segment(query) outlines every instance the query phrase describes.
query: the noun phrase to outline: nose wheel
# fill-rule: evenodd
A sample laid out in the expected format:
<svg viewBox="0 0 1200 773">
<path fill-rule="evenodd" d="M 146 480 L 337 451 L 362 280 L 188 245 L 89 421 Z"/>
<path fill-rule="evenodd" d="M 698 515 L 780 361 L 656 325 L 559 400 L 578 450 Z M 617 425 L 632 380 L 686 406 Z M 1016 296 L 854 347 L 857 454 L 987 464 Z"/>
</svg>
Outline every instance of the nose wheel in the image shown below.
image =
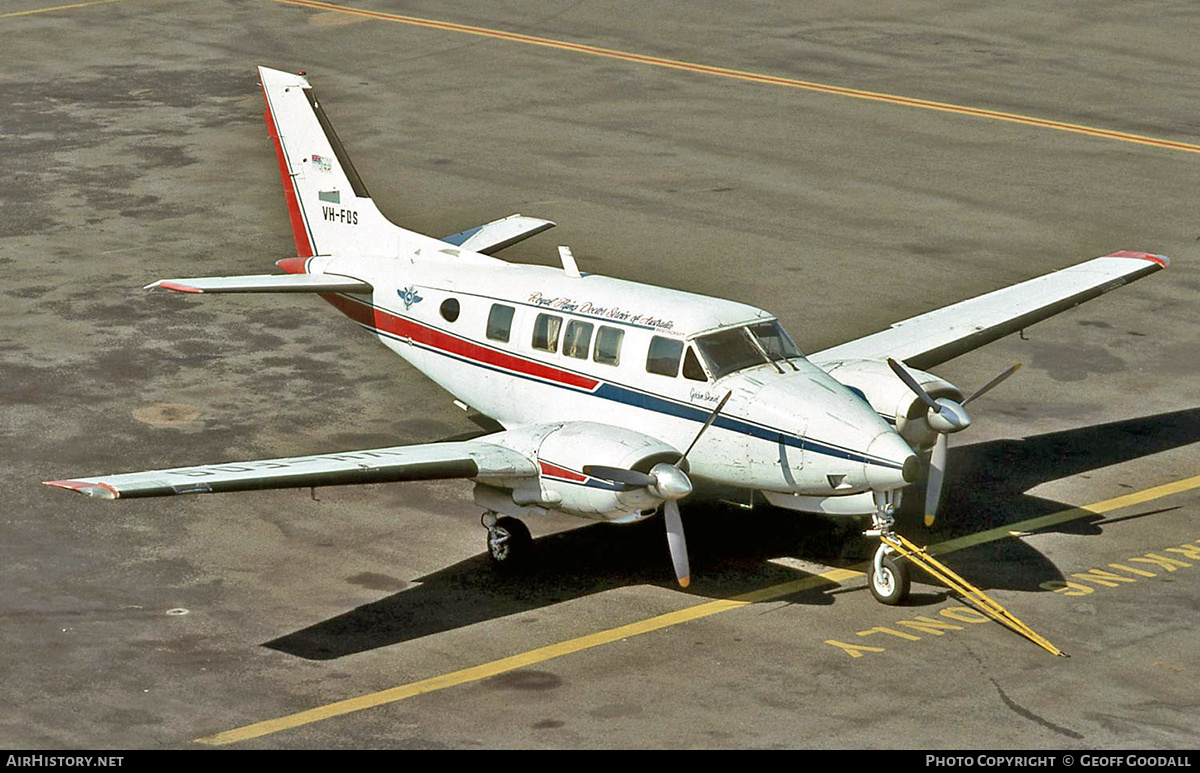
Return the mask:
<svg viewBox="0 0 1200 773">
<path fill-rule="evenodd" d="M 878 549 L 867 573 L 870 590 L 875 599 L 881 603 L 892 606 L 902 604 L 908 597 L 910 590 L 910 579 L 907 563 L 893 555 L 891 548 L 881 544 Z"/>
<path fill-rule="evenodd" d="M 902 604 L 908 597 L 911 585 L 908 563 L 898 556 L 893 548 L 881 542 L 868 568 L 868 585 L 874 598 L 881 603 L 892 606 Z M 900 502 L 900 490 L 875 493 L 876 512 L 872 515 L 872 529 L 866 532 L 867 536 L 893 538 L 895 522 L 894 513 Z"/>
<path fill-rule="evenodd" d="M 533 542 L 530 532 L 522 521 L 508 516 L 498 517 L 495 512 L 489 511 L 482 516 L 481 523 L 487 530 L 486 542 L 489 556 L 497 570 L 512 571 L 528 565 L 533 549 Z"/>
</svg>

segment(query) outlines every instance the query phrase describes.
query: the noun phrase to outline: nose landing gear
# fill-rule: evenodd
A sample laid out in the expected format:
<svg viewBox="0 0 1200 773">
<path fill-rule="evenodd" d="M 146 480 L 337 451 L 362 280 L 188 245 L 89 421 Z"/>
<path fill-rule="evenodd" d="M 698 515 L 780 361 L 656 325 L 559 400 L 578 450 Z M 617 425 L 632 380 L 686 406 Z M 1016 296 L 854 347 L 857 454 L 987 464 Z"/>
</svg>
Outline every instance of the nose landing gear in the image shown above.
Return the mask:
<svg viewBox="0 0 1200 773">
<path fill-rule="evenodd" d="M 870 537 L 881 537 L 881 542 L 868 569 L 868 584 L 874 598 L 881 603 L 888 605 L 900 605 L 907 599 L 911 586 L 908 562 L 903 560 L 885 538 L 889 538 L 894 542 L 895 510 L 899 506 L 901 494 L 899 490 L 874 492 L 876 510 L 872 517 L 872 528 L 864 533 Z"/>
</svg>

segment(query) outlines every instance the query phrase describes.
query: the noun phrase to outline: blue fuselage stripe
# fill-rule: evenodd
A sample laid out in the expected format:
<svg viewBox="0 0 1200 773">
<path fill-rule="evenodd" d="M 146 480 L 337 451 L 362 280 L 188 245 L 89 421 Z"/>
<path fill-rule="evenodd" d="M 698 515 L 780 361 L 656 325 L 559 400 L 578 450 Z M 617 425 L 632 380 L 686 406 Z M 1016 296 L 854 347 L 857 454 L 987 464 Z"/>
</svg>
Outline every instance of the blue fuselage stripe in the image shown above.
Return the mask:
<svg viewBox="0 0 1200 773">
<path fill-rule="evenodd" d="M 600 382 L 600 386 L 591 393 L 570 385 L 491 365 L 461 354 L 413 341 L 360 322 L 364 328 L 378 335 L 393 339 L 470 365 L 495 372 L 594 396 L 657 413 L 702 423 L 708 420 L 709 410 L 600 379 L 592 374 L 578 374 Z M 714 426 L 774 443 L 859 463 L 871 464 L 893 469 L 902 469 L 902 465 L 890 461 L 872 457 L 828 443 L 721 414 L 714 422 Z M 424 325 L 416 320 L 385 309 L 388 314 L 404 318 L 413 324 Z M 508 355 L 513 353 L 496 349 Z"/>
</svg>

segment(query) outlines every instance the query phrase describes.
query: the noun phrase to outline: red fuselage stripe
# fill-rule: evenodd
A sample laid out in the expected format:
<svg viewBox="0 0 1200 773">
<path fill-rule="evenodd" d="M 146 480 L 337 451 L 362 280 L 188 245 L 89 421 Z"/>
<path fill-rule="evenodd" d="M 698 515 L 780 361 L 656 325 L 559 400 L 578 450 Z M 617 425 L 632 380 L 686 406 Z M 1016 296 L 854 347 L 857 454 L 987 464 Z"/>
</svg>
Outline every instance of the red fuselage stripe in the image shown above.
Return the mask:
<svg viewBox="0 0 1200 773">
<path fill-rule="evenodd" d="M 601 384 L 598 380 L 489 348 L 393 314 L 355 299 L 340 295 L 324 294 L 325 299 L 354 321 L 369 328 L 483 365 L 494 367 L 592 392 Z"/>
</svg>

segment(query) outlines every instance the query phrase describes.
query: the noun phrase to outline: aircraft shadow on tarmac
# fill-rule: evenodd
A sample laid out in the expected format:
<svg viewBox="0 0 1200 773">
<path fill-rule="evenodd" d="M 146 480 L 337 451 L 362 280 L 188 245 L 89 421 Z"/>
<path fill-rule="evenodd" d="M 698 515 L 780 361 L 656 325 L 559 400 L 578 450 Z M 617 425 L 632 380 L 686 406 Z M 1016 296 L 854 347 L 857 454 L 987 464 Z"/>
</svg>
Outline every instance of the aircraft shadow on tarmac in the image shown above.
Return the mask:
<svg viewBox="0 0 1200 773">
<path fill-rule="evenodd" d="M 499 576 L 483 553 L 424 577 L 418 585 L 266 643 L 266 647 L 307 659 L 326 660 L 379 648 L 617 588 L 638 585 L 657 585 L 677 589 L 672 573 L 661 515 L 633 525 L 594 524 L 537 539 L 535 565 L 518 576 Z M 924 531 L 917 513 L 902 511 L 897 529 L 921 545 L 1064 511 L 1071 506 L 1023 493 L 1042 483 L 1200 441 L 1200 408 L 1169 413 L 1026 438 L 952 447 L 936 533 Z M 838 566 L 862 565 L 874 548 L 861 534 L 862 523 L 852 518 L 810 517 L 761 505 L 750 511 L 724 504 L 696 503 L 684 510 L 693 577 L 687 592 L 702 597 L 725 598 L 805 577 L 802 571 L 770 562 L 774 558 L 790 556 Z M 1063 578 L 1051 561 L 1020 539 L 1001 539 L 940 557 L 945 563 L 981 588 L 1036 591 L 1042 583 Z M 1152 515 L 1165 510 L 1149 508 L 1116 517 L 1089 515 L 1046 530 L 1099 536 L 1105 523 Z M 834 585 L 822 585 L 790 595 L 785 600 L 793 604 L 832 605 Z M 913 593 L 909 605 L 940 603 L 946 593 Z M 907 502 L 923 503 L 923 491 L 909 492 Z"/>
</svg>

